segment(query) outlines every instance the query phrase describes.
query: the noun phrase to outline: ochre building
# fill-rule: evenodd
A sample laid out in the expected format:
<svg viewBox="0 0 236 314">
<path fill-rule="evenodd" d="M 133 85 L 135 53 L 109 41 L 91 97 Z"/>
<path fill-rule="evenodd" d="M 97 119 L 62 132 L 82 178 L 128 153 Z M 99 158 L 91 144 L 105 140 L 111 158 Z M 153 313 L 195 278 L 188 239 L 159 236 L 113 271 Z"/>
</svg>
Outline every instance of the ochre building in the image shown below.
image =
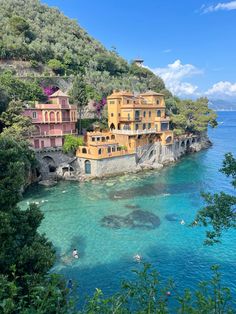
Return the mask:
<svg viewBox="0 0 236 314">
<path fill-rule="evenodd" d="M 108 113 L 108 123 L 109 131 L 105 132 L 88 132 L 86 136 L 85 145 L 78 148 L 76 156 L 84 161 L 86 166 L 89 164 L 89 160 L 97 160 L 135 154 L 139 148 L 147 146 L 152 143 L 159 142 L 163 145 L 169 145 L 173 144 L 173 132 L 169 128 L 169 117 L 166 116 L 166 110 L 165 106 L 164 95 L 162 94 L 150 91 L 138 95 L 125 91 L 116 91 L 107 97 Z M 85 167 L 85 173 L 86 171 L 89 175 L 90 167 Z"/>
</svg>

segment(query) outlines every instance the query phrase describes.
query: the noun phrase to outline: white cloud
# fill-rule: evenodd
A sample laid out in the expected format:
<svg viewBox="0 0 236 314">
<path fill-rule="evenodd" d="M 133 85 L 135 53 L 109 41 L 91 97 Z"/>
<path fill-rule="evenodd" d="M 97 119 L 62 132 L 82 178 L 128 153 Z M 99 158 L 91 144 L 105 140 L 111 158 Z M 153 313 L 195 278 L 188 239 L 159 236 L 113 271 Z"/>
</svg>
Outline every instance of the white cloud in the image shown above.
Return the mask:
<svg viewBox="0 0 236 314">
<path fill-rule="evenodd" d="M 223 3 L 221 2 L 214 5 L 212 5 L 208 6 L 204 5 L 201 7 L 201 11 L 204 13 L 209 13 L 222 10 L 228 11 L 232 10 L 236 10 L 236 1 L 229 1 L 231 2 L 227 2 Z"/>
<path fill-rule="evenodd" d="M 166 49 L 161 52 L 165 53 L 169 53 L 173 50 L 169 49 Z"/>
<path fill-rule="evenodd" d="M 228 81 L 220 81 L 213 85 L 205 94 L 213 98 L 223 98 L 236 97 L 236 83 L 232 83 Z"/>
<path fill-rule="evenodd" d="M 189 96 L 195 94 L 198 88 L 198 86 L 197 86 L 185 81 L 185 79 L 193 76 L 196 75 L 203 73 L 204 72 L 191 64 L 182 64 L 180 60 L 177 60 L 171 64 L 166 65 L 168 67 L 151 69 L 155 74 L 161 77 L 164 81 L 167 88 L 174 94 L 178 96 Z"/>
</svg>

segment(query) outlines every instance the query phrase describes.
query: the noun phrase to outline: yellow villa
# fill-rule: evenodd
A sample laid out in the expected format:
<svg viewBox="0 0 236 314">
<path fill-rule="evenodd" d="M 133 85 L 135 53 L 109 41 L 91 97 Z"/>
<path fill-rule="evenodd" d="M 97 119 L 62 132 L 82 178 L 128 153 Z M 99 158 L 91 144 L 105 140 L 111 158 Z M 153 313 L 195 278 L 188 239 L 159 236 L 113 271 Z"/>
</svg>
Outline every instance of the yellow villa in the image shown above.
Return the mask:
<svg viewBox="0 0 236 314">
<path fill-rule="evenodd" d="M 104 132 L 98 131 L 92 132 L 88 132 L 85 138 L 85 145 L 78 148 L 76 156 L 85 161 L 89 166 L 91 160 L 100 160 L 110 158 L 132 155 L 136 155 L 137 150 L 144 148 L 151 144 L 158 142 L 165 146 L 173 144 L 173 132 L 169 128 L 169 119 L 166 115 L 164 95 L 162 94 L 150 91 L 138 95 L 125 91 L 114 91 L 111 95 L 107 97 L 108 113 L 108 125 L 109 131 Z M 84 172 L 89 174 L 91 170 L 88 165 Z"/>
</svg>

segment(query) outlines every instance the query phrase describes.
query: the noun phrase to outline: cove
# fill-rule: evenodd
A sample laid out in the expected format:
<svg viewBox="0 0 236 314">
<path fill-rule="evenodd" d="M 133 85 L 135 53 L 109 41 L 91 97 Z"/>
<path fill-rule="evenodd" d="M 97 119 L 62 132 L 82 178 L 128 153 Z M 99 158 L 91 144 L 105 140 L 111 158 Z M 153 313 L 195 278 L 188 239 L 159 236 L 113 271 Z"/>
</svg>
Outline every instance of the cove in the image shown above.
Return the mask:
<svg viewBox="0 0 236 314">
<path fill-rule="evenodd" d="M 159 271 L 163 280 L 172 277 L 181 291 L 184 287 L 194 288 L 199 280 L 205 280 L 211 276 L 210 266 L 214 264 L 220 264 L 224 284 L 231 288 L 234 296 L 236 292 L 235 253 L 236 230 L 231 230 L 223 235 L 221 244 L 210 247 L 203 246 L 204 234 L 204 228 L 191 228 L 187 226 L 194 218 L 196 212 L 203 204 L 200 195 L 201 191 L 208 191 L 213 192 L 222 190 L 228 193 L 235 193 L 228 180 L 218 170 L 221 166 L 224 154 L 229 151 L 236 155 L 235 135 L 236 131 L 236 112 L 220 112 L 218 119 L 221 123 L 217 129 L 208 131 L 214 147 L 185 157 L 177 163 L 159 171 L 151 171 L 144 173 L 133 174 L 81 183 L 73 182 L 61 182 L 56 186 L 49 189 L 37 186 L 33 186 L 27 191 L 23 200 L 20 205 L 23 209 L 27 207 L 27 202 L 39 202 L 45 218 L 40 228 L 55 245 L 57 252 L 57 262 L 52 271 L 60 273 L 73 280 L 78 282 L 78 289 L 82 301 L 86 294 L 92 294 L 95 288 L 101 288 L 105 294 L 110 294 L 118 290 L 122 278 L 132 278 L 131 269 L 140 266 L 133 261 L 133 255 L 139 254 Z M 107 217 L 119 218 L 119 228 L 103 226 Z M 71 259 L 72 248 L 77 248 L 80 255 L 80 260 Z M 140 225 L 141 220 L 148 224 L 147 228 Z M 186 225 L 179 224 L 181 219 L 185 219 Z"/>
</svg>

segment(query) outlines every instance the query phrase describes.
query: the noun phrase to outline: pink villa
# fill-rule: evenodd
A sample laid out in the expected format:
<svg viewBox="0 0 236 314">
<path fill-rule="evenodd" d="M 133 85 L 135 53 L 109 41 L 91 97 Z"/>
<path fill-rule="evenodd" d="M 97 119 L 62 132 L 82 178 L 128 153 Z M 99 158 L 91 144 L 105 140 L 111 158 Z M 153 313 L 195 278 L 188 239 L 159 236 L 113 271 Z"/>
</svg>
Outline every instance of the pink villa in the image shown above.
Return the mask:
<svg viewBox="0 0 236 314">
<path fill-rule="evenodd" d="M 35 126 L 35 129 L 30 136 L 30 138 L 32 145 L 35 149 L 39 149 L 57 147 L 62 147 L 64 142 L 65 135 L 70 134 L 76 134 L 77 110 L 77 106 L 69 104 L 69 96 L 59 90 L 53 94 L 49 98 L 51 103 L 45 104 L 36 104 L 34 108 L 28 108 L 24 110 L 24 115 L 31 117 L 33 125 Z"/>
</svg>

